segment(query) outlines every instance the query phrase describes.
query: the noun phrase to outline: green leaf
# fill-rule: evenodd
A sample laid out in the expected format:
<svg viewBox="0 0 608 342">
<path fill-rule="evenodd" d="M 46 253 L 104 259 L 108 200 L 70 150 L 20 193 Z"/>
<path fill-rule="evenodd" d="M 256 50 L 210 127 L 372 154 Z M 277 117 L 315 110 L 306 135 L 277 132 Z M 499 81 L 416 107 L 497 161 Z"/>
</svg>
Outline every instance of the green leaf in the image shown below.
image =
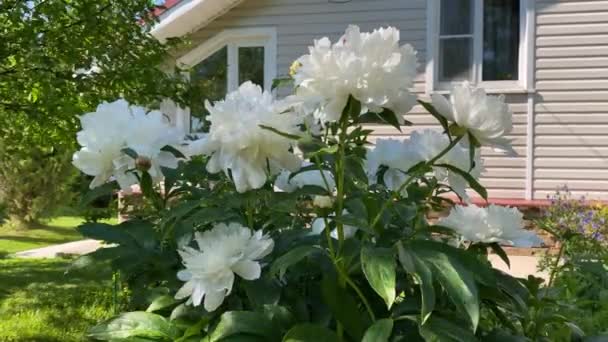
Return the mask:
<svg viewBox="0 0 608 342">
<path fill-rule="evenodd" d="M 343 325 L 347 334 L 357 341 L 361 340 L 368 325 L 369 325 L 359 308 L 357 301 L 343 288 L 338 286 L 337 279 L 327 276 L 323 278 L 321 285 L 321 291 L 324 303 L 327 305 L 337 321 Z"/>
<path fill-rule="evenodd" d="M 504 261 L 509 268 L 510 268 L 510 261 L 507 254 L 506 253 L 499 243 L 492 243 L 489 245 L 494 252 Z"/>
<path fill-rule="evenodd" d="M 427 341 L 448 342 L 470 342 L 477 341 L 477 339 L 471 331 L 462 326 L 461 322 L 453 322 L 440 317 L 433 316 L 424 324 L 419 326 L 420 335 Z"/>
<path fill-rule="evenodd" d="M 278 88 L 283 86 L 287 86 L 292 85 L 294 80 L 290 77 L 284 77 L 282 78 L 275 78 L 272 83 L 271 90 L 274 90 Z"/>
<path fill-rule="evenodd" d="M 225 313 L 221 316 L 220 321 L 209 337 L 209 341 L 212 342 L 219 341 L 231 336 L 241 334 L 253 335 L 266 338 L 270 341 L 278 339 L 276 329 L 272 321 L 267 316 L 262 313 L 257 312 L 237 311 L 231 311 Z"/>
<path fill-rule="evenodd" d="M 388 309 L 390 309 L 395 300 L 396 276 L 396 265 L 394 253 L 391 249 L 375 248 L 367 246 L 361 250 L 361 263 L 362 269 L 369 283 L 379 296 L 384 299 Z"/>
<path fill-rule="evenodd" d="M 180 158 L 185 159 L 186 157 L 183 153 L 173 146 L 167 145 L 160 149 L 163 151 L 171 153 L 177 158 Z"/>
<path fill-rule="evenodd" d="M 279 274 L 279 278 L 283 278 L 284 275 L 287 269 L 288 268 L 314 253 L 319 251 L 318 247 L 310 245 L 303 245 L 305 246 L 300 246 L 293 249 L 275 260 L 270 268 L 269 275 L 272 276 Z"/>
<path fill-rule="evenodd" d="M 434 277 L 443 287 L 452 301 L 461 311 L 466 312 L 469 317 L 474 331 L 476 329 L 479 321 L 480 311 L 480 302 L 478 290 L 475 280 L 479 279 L 489 284 L 495 284 L 495 279 L 490 275 L 489 267 L 477 262 L 475 258 L 457 249 L 438 242 L 430 241 L 414 241 L 405 246 L 405 250 L 409 250 L 414 254 L 431 269 Z"/>
<path fill-rule="evenodd" d="M 351 175 L 353 179 L 363 183 L 367 185 L 368 179 L 367 175 L 363 166 L 362 160 L 352 155 L 348 155 L 345 160 L 346 164 L 345 170 L 350 177 Z"/>
<path fill-rule="evenodd" d="M 281 290 L 279 286 L 275 283 L 274 279 L 270 279 L 265 277 L 252 281 L 243 282 L 242 285 L 244 288 L 248 298 L 254 307 L 263 307 L 266 305 L 275 305 L 279 302 Z"/>
<path fill-rule="evenodd" d="M 90 204 L 97 199 L 101 197 L 106 196 L 113 195 L 114 191 L 117 190 L 117 182 L 109 182 L 111 183 L 106 183 L 87 192 L 82 198 L 79 205 L 86 206 Z"/>
<path fill-rule="evenodd" d="M 422 105 L 433 117 L 438 120 L 444 130 L 444 132 L 448 133 L 448 138 L 449 136 L 451 141 L 451 138 L 449 135 L 449 124 L 447 119 L 440 113 L 436 110 L 432 104 L 418 99 L 418 103 Z"/>
<path fill-rule="evenodd" d="M 291 311 L 286 308 L 282 306 L 276 305 L 263 305 L 263 311 L 267 318 L 273 322 L 277 328 L 283 329 L 285 331 L 292 327 L 296 320 L 294 316 Z"/>
<path fill-rule="evenodd" d="M 452 165 L 446 164 L 438 164 L 437 166 L 446 168 L 452 172 L 456 173 L 464 178 L 468 183 L 470 187 L 474 190 L 486 201 L 488 197 L 487 191 L 476 179 L 467 172 L 460 169 Z"/>
<path fill-rule="evenodd" d="M 275 128 L 265 125 L 260 124 L 259 127 L 266 130 L 273 132 L 281 136 L 291 140 L 298 140 L 302 138 L 301 136 L 296 135 L 283 132 Z"/>
<path fill-rule="evenodd" d="M 369 327 L 364 336 L 362 342 L 388 342 L 393 330 L 393 319 L 382 319 L 377 321 L 370 327 Z"/>
<path fill-rule="evenodd" d="M 125 148 L 121 150 L 124 153 L 128 156 L 134 159 L 137 159 L 138 155 L 133 149 L 129 148 Z"/>
<path fill-rule="evenodd" d="M 155 314 L 144 312 L 130 312 L 121 315 L 114 319 L 96 326 L 89 330 L 88 336 L 96 339 L 103 340 L 125 339 L 134 338 L 150 338 L 159 341 L 173 341 L 180 337 L 180 331 L 163 317 Z"/>
<path fill-rule="evenodd" d="M 291 173 L 290 174 L 288 179 L 290 180 L 300 173 L 311 171 L 316 171 L 320 173 L 322 172 L 316 164 L 312 164 L 303 167 L 296 171 Z M 324 169 L 322 170 L 326 170 L 328 169 Z"/>
<path fill-rule="evenodd" d="M 143 194 L 147 199 L 151 200 L 154 206 L 157 210 L 161 210 L 163 207 L 163 201 L 160 195 L 154 188 L 154 184 L 153 180 L 151 176 L 148 172 L 141 172 L 140 183 L 141 190 Z"/>
<path fill-rule="evenodd" d="M 474 144 L 470 144 L 469 149 L 469 157 L 470 163 L 468 172 L 469 171 L 470 172 L 475 166 L 475 155 L 476 149 Z M 473 135 L 469 132 L 468 134 L 468 138 L 470 142 L 476 141 Z"/>
<path fill-rule="evenodd" d="M 423 325 L 429 318 L 434 309 L 436 300 L 435 291 L 433 284 L 433 276 L 431 270 L 413 253 L 405 249 L 401 243 L 398 243 L 399 260 L 406 271 L 414 276 L 418 282 L 420 287 L 422 299 L 421 316 L 421 321 Z"/>
<path fill-rule="evenodd" d="M 283 342 L 336 342 L 340 341 L 337 335 L 332 331 L 326 328 L 315 324 L 306 323 L 295 326 L 283 337 Z"/>
<path fill-rule="evenodd" d="M 103 223 L 86 223 L 79 226 L 77 229 L 83 236 L 92 239 L 123 245 L 131 245 L 135 244 L 134 239 L 124 230 L 112 225 Z"/>
<path fill-rule="evenodd" d="M 493 331 L 493 332 L 486 336 L 484 340 L 486 341 L 499 342 L 528 342 L 529 340 L 524 336 L 516 336 L 511 334 L 511 333 L 503 331 Z"/>
<path fill-rule="evenodd" d="M 349 97 L 347 101 L 347 103 L 342 113 L 341 120 L 351 118 L 356 122 L 357 122 L 359 117 L 361 114 L 361 103 L 351 95 L 349 95 Z"/>
<path fill-rule="evenodd" d="M 157 297 L 156 297 L 148 307 L 145 312 L 152 312 L 160 310 L 168 307 L 173 305 L 177 302 L 176 301 L 173 297 L 174 296 L 166 295 L 161 295 Z"/>
<path fill-rule="evenodd" d="M 388 124 L 389 124 L 394 127 L 401 132 L 401 125 L 398 119 L 397 114 L 392 111 L 392 110 L 385 108 L 382 112 L 377 114 L 381 119 L 383 121 Z"/>
</svg>

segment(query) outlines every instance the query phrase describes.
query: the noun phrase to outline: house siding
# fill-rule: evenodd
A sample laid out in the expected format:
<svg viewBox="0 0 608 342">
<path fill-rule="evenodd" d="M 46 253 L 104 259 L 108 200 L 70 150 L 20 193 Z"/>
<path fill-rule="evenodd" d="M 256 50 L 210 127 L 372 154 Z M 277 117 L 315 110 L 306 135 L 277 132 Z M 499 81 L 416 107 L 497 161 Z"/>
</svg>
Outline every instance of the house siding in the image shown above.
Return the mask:
<svg viewBox="0 0 608 342">
<path fill-rule="evenodd" d="M 533 120 L 529 120 L 528 94 L 508 94 L 506 99 L 514 113 L 514 128 L 510 137 L 519 156 L 508 157 L 486 148 L 482 149 L 486 170 L 481 179 L 488 188 L 490 197 L 497 198 L 542 199 L 565 183 L 578 193 L 608 199 L 608 107 L 608 1 L 546 1 L 536 1 L 536 51 L 534 107 Z M 357 24 L 364 30 L 390 25 L 400 29 L 402 42 L 412 44 L 417 51 L 420 65 L 414 91 L 424 98 L 425 84 L 425 60 L 427 32 L 427 0 L 355 0 L 345 3 L 330 3 L 326 0 L 252 0 L 244 2 L 190 36 L 194 47 L 227 28 L 275 27 L 277 31 L 277 75 L 285 75 L 293 61 L 306 52 L 313 39 L 327 36 L 333 41 L 340 37 L 348 24 Z M 407 116 L 416 129 L 437 127 L 433 118 L 417 106 Z M 375 137 L 406 137 L 411 128 L 406 128 L 402 134 L 391 127 L 374 125 Z M 528 131 L 527 122 L 534 122 L 534 128 Z M 526 135 L 529 131 L 536 133 L 532 139 Z M 533 158 L 530 164 L 527 158 Z"/>
<path fill-rule="evenodd" d="M 535 198 L 544 198 L 558 187 L 566 184 L 575 195 L 586 195 L 592 198 L 608 200 L 608 1 L 554 1 L 544 0 L 536 2 L 536 58 L 535 83 L 536 91 L 534 113 L 534 173 L 533 192 Z"/>
</svg>

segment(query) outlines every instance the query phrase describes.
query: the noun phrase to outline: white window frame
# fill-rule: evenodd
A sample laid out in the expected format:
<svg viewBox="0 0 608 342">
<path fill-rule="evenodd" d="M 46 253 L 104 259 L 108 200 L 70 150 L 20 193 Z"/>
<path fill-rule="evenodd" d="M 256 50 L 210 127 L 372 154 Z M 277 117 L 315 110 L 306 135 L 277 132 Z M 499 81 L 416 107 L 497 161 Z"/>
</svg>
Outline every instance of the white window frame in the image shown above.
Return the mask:
<svg viewBox="0 0 608 342">
<path fill-rule="evenodd" d="M 484 88 L 491 93 L 533 93 L 534 71 L 534 42 L 535 10 L 534 0 L 520 0 L 520 36 L 519 43 L 518 80 L 492 81 L 481 81 L 482 74 L 483 54 L 483 0 L 473 0 L 474 10 L 473 21 L 473 59 L 472 82 Z M 438 82 L 439 50 L 441 0 L 429 0 L 427 7 L 427 47 L 428 55 L 426 67 L 426 93 L 444 93 L 449 91 L 455 82 Z"/>
<path fill-rule="evenodd" d="M 255 28 L 229 29 L 224 30 L 201 44 L 177 60 L 177 65 L 184 69 L 188 70 L 194 67 L 221 49 L 227 46 L 227 63 L 228 67 L 227 82 L 227 91 L 230 92 L 239 88 L 239 76 L 238 49 L 242 47 L 264 47 L 264 89 L 270 90 L 273 82 L 277 74 L 277 32 L 275 27 L 257 27 Z M 186 133 L 190 133 L 190 108 L 177 108 L 177 118 L 176 123 L 179 128 L 183 129 Z M 183 75 L 186 79 L 190 80 L 190 72 L 184 72 Z"/>
</svg>

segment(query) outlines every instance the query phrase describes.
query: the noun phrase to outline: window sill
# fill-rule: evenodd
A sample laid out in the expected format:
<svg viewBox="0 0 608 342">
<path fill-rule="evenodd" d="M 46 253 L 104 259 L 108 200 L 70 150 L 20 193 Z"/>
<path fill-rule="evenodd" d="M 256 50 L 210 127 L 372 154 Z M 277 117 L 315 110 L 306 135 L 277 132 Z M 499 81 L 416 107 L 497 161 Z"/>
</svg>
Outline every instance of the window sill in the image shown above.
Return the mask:
<svg viewBox="0 0 608 342">
<path fill-rule="evenodd" d="M 484 88 L 487 94 L 513 94 L 517 95 L 518 94 L 523 95 L 532 94 L 536 93 L 536 89 L 532 88 L 528 89 L 520 88 L 487 88 L 482 85 L 481 88 Z M 439 94 L 446 95 L 450 94 L 450 90 L 432 90 L 429 95 L 434 94 Z"/>
</svg>

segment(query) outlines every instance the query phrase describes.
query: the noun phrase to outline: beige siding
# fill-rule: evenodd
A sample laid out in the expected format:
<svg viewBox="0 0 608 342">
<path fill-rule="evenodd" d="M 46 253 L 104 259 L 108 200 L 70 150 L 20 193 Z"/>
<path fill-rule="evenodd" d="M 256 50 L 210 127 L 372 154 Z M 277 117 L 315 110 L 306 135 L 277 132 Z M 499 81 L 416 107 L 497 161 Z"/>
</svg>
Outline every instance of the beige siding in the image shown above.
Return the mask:
<svg viewBox="0 0 608 342">
<path fill-rule="evenodd" d="M 584 195 L 608 200 L 608 1 L 569 1 L 545 0 L 537 2 L 536 73 L 536 89 L 534 151 L 534 198 L 543 198 L 560 186 L 567 185 L 577 195 Z"/>
<path fill-rule="evenodd" d="M 587 194 L 608 199 L 608 90 L 608 1 L 538 0 L 536 4 L 537 17 L 535 61 L 534 132 L 533 140 L 527 137 L 528 108 L 526 95 L 510 95 L 506 98 L 514 112 L 513 144 L 519 156 L 510 158 L 484 148 L 486 170 L 482 179 L 488 187 L 491 197 L 514 198 L 526 198 L 527 157 L 533 158 L 533 198 L 543 198 L 557 187 L 567 183 L 578 194 Z M 326 0 L 248 0 L 216 20 L 208 26 L 194 33 L 192 39 L 195 46 L 225 29 L 268 26 L 276 27 L 278 35 L 277 75 L 285 75 L 292 61 L 306 52 L 313 39 L 328 35 L 333 40 L 339 37 L 348 24 L 357 24 L 366 30 L 385 25 L 392 25 L 402 29 L 402 41 L 411 43 L 419 51 L 420 65 L 415 91 L 422 95 L 424 91 L 424 73 L 426 46 L 426 0 L 353 0 L 344 4 L 330 3 Z M 434 127 L 434 120 L 417 107 L 407 117 L 419 128 Z M 374 127 L 378 137 L 397 136 L 399 132 L 389 127 Z M 533 143 L 534 156 L 526 156 L 528 141 Z"/>
</svg>

